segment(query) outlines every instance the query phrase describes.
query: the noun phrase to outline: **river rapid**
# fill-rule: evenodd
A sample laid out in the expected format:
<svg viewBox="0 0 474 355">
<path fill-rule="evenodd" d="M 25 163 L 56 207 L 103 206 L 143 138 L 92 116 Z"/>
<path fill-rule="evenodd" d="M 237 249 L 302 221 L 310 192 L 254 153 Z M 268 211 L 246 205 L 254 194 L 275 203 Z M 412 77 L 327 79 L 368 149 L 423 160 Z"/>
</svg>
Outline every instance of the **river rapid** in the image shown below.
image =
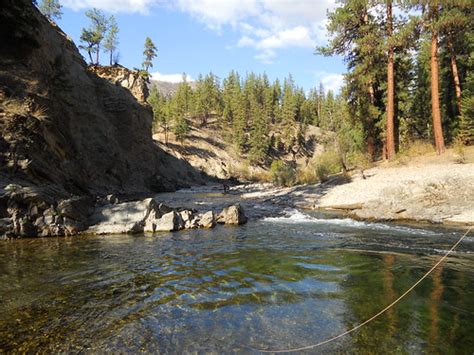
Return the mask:
<svg viewBox="0 0 474 355">
<path fill-rule="evenodd" d="M 97 352 L 226 353 L 258 353 L 262 350 L 278 350 L 310 345 L 347 330 L 375 314 L 411 286 L 457 241 L 464 231 L 428 226 L 361 222 L 333 215 L 286 209 L 277 214 L 263 214 L 241 227 L 219 226 L 211 230 L 193 230 L 155 235 L 123 235 L 17 240 L 0 242 L 0 352 L 56 352 L 79 353 Z M 458 249 L 408 296 L 381 317 L 348 336 L 307 352 L 312 353 L 413 353 L 472 354 L 474 347 L 474 236 L 468 236 Z M 252 204 L 254 211 L 269 209 L 266 205 Z"/>
</svg>

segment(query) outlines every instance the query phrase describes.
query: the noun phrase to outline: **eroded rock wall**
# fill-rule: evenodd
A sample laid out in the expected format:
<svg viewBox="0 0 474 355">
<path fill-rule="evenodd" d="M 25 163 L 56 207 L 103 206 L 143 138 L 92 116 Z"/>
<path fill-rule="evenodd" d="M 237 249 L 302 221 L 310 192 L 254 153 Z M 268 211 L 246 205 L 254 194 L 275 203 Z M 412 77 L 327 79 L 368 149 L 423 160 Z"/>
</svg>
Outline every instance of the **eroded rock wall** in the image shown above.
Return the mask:
<svg viewBox="0 0 474 355">
<path fill-rule="evenodd" d="M 169 191 L 192 184 L 203 183 L 203 177 L 185 161 L 164 152 L 151 138 L 152 110 L 144 103 L 147 93 L 146 82 L 137 77 L 136 73 L 120 67 L 106 70 L 89 70 L 75 45 L 60 28 L 46 19 L 29 0 L 2 0 L 0 12 L 0 199 L 4 208 L 0 208 L 0 219 L 10 218 L 12 222 L 1 225 L 13 226 L 27 236 L 30 222 L 39 223 L 38 218 L 49 218 L 48 209 L 58 207 L 58 201 L 77 196 L 97 196 L 113 193 L 121 195 L 135 195 L 164 191 Z M 21 201 L 22 196 L 29 196 L 28 200 Z M 11 191 L 17 191 L 14 200 Z M 26 195 L 18 191 L 29 191 Z"/>
</svg>

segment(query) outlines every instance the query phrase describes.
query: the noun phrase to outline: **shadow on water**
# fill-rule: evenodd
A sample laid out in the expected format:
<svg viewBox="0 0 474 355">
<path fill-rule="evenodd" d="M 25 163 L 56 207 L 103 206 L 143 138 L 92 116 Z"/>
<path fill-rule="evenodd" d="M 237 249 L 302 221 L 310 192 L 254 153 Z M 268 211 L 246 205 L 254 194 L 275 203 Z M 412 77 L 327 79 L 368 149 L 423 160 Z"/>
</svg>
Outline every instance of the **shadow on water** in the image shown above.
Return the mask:
<svg viewBox="0 0 474 355">
<path fill-rule="evenodd" d="M 257 353 L 257 349 L 273 349 L 303 346 L 323 340 L 367 319 L 412 285 L 439 258 L 423 248 L 444 249 L 460 232 L 449 231 L 448 241 L 441 240 L 446 231 L 395 226 L 351 225 L 347 222 L 312 223 L 269 220 L 250 223 L 240 228 L 219 227 L 208 231 L 200 230 L 154 236 L 113 236 L 11 241 L 0 244 L 0 349 L 6 352 L 87 352 L 108 351 L 131 352 L 236 352 Z M 465 250 L 450 257 L 447 262 L 396 307 L 350 336 L 320 348 L 317 352 L 370 353 L 471 353 L 474 346 L 474 256 L 471 242 Z"/>
</svg>

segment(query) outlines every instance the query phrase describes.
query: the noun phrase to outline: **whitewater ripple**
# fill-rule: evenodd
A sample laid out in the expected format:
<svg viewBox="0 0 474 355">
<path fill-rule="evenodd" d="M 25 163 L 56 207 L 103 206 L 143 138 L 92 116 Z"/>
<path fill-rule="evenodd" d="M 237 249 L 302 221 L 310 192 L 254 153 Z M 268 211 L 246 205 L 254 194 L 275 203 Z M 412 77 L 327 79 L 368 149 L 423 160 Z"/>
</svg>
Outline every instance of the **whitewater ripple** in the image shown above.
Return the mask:
<svg viewBox="0 0 474 355">
<path fill-rule="evenodd" d="M 275 217 L 267 217 L 262 220 L 265 222 L 291 224 L 312 224 L 331 225 L 352 228 L 377 230 L 394 231 L 413 234 L 434 235 L 440 234 L 432 231 L 404 226 L 391 225 L 380 223 L 358 221 L 350 218 L 317 218 L 304 213 L 295 209 L 284 211 L 285 216 Z"/>
</svg>

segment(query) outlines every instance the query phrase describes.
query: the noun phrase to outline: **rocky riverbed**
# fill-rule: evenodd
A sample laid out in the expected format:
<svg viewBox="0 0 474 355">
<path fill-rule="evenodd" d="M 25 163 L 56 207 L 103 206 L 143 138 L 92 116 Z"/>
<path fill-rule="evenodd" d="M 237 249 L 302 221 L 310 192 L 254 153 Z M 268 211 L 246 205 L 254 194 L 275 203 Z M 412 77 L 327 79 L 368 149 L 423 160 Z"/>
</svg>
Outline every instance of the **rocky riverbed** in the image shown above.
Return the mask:
<svg viewBox="0 0 474 355">
<path fill-rule="evenodd" d="M 0 234 L 4 237 L 25 237 L 88 234 L 155 233 L 197 228 L 211 228 L 220 223 L 238 225 L 245 223 L 249 219 L 257 220 L 265 217 L 281 215 L 289 208 L 334 210 L 358 219 L 413 221 L 465 225 L 474 225 L 474 164 L 448 164 L 444 163 L 413 166 L 381 166 L 347 176 L 334 176 L 324 183 L 291 187 L 277 187 L 271 184 L 245 184 L 232 186 L 227 193 L 223 193 L 223 186 L 215 184 L 142 197 L 108 195 L 104 197 L 78 196 L 55 198 L 58 194 L 53 185 L 40 187 L 10 184 L 0 191 L 0 210 L 4 218 L 0 219 Z"/>
<path fill-rule="evenodd" d="M 248 187 L 241 186 L 234 189 L 240 192 L 243 199 L 258 199 L 278 205 L 298 207 L 297 208 L 340 211 L 358 219 L 371 220 L 386 220 L 415 221 L 435 223 L 466 225 L 474 225 L 474 163 L 460 164 L 449 162 L 428 164 L 415 164 L 408 166 L 379 166 L 363 171 L 355 171 L 349 176 L 334 176 L 324 183 L 315 185 L 307 185 L 284 188 L 280 188 L 269 185 L 256 185 Z"/>
</svg>

